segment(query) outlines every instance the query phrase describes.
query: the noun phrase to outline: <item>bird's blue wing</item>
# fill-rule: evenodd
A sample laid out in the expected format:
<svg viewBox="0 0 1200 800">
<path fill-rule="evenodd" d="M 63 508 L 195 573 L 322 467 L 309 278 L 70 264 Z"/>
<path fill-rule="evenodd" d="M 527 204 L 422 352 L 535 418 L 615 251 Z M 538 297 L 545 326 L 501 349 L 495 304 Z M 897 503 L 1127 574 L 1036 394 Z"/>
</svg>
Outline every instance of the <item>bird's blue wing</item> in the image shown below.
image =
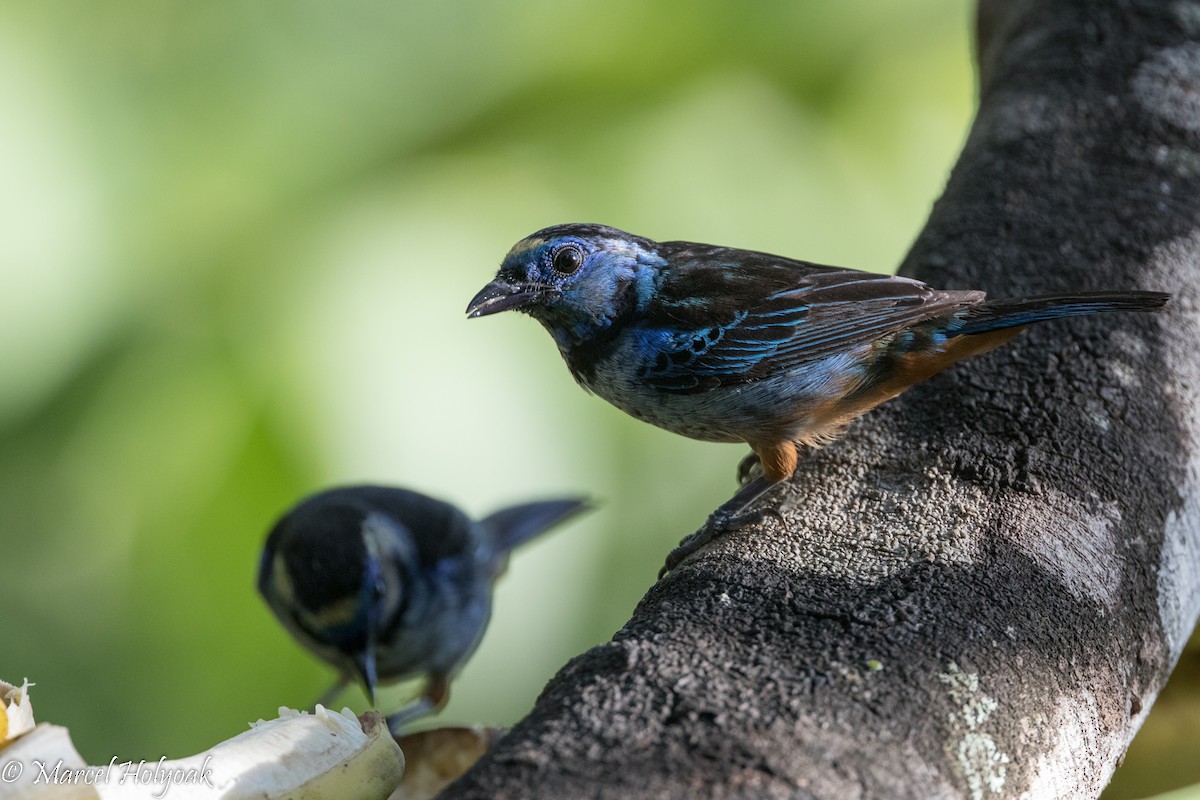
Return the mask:
<svg viewBox="0 0 1200 800">
<path fill-rule="evenodd" d="M 982 299 L 982 292 L 935 291 L 917 280 L 809 264 L 751 252 L 721 261 L 721 250 L 713 247 L 713 252 L 677 253 L 668 258 L 671 268 L 640 322 L 648 344 L 641 380 L 663 391 L 686 393 L 750 382 L 851 350 L 928 319 L 949 315 Z"/>
</svg>

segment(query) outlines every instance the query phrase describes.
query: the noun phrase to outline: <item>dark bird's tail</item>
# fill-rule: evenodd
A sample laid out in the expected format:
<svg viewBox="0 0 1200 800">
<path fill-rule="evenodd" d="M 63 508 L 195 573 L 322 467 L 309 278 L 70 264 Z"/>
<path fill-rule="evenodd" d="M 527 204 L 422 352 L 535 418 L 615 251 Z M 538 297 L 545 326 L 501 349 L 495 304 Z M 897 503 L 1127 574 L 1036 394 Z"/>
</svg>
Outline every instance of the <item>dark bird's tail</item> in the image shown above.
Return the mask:
<svg viewBox="0 0 1200 800">
<path fill-rule="evenodd" d="M 1132 311 L 1146 312 L 1161 309 L 1170 297 L 1166 293 L 1143 291 L 1117 291 L 1034 297 L 1010 300 L 988 301 L 961 312 L 957 322 L 951 329 L 954 334 L 964 335 L 984 333 L 1059 318 L 1111 312 Z"/>
<path fill-rule="evenodd" d="M 502 554 L 548 529 L 561 521 L 585 508 L 588 504 L 584 499 L 573 498 L 569 499 L 530 503 L 510 507 L 499 511 L 482 520 L 482 524 L 490 530 L 494 538 L 495 552 Z"/>
</svg>

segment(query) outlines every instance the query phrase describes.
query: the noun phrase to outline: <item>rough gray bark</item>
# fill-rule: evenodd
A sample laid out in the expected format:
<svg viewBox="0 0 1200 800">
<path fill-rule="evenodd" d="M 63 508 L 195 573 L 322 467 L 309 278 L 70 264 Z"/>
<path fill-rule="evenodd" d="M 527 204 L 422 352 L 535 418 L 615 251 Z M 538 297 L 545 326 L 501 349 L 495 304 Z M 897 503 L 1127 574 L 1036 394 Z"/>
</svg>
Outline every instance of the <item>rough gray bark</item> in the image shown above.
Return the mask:
<svg viewBox="0 0 1200 800">
<path fill-rule="evenodd" d="M 1146 288 L 1176 293 L 1167 314 L 1094 317 L 1039 325 L 1003 349 L 952 369 L 860 420 L 843 440 L 810 456 L 774 501 L 782 516 L 716 542 L 652 588 L 615 639 L 574 659 L 548 685 L 531 714 L 444 795 L 450 797 L 1093 798 L 1104 787 L 1200 615 L 1200 430 L 1197 286 L 1200 281 L 1200 3 L 1120 0 L 984 0 L 980 13 L 981 106 L 964 153 L 902 271 L 939 286 L 986 289 L 994 298 L 1077 289 Z"/>
</svg>

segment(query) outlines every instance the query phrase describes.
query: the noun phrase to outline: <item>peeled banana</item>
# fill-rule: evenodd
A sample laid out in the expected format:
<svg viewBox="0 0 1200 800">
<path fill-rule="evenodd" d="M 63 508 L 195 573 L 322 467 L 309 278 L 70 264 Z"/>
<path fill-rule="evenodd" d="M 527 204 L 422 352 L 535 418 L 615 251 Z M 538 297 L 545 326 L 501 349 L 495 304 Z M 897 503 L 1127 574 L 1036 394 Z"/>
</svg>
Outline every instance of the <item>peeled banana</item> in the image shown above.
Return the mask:
<svg viewBox="0 0 1200 800">
<path fill-rule="evenodd" d="M 387 798 L 398 785 L 404 772 L 404 756 L 379 713 L 369 712 L 358 718 L 347 710 L 337 713 L 318 705 L 314 714 L 281 708 L 278 719 L 254 722 L 249 729 L 190 758 L 149 762 L 121 762 L 114 758 L 106 765 L 88 766 L 76 751 L 65 728 L 45 723 L 34 725 L 27 684 L 19 688 L 0 682 L 0 800 L 23 798 L 53 800 L 58 798 L 116 800 L 169 797 L 173 800 L 197 798 L 272 800 L 279 798 Z"/>
</svg>

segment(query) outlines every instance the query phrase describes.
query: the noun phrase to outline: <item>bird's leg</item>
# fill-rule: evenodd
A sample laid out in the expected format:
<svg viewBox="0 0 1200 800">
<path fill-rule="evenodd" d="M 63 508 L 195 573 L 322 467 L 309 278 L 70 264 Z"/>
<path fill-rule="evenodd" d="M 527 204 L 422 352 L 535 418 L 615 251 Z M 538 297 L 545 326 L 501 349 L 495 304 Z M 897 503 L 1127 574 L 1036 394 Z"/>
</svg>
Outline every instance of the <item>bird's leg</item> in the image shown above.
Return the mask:
<svg viewBox="0 0 1200 800">
<path fill-rule="evenodd" d="M 734 496 L 717 508 L 708 518 L 703 527 L 683 540 L 676 548 L 669 553 L 659 574 L 660 578 L 697 550 L 721 534 L 759 520 L 768 512 L 762 511 L 746 512 L 747 508 L 779 482 L 764 475 L 760 475 L 751 480 L 736 492 Z"/>
<path fill-rule="evenodd" d="M 435 712 L 442 708 L 448 700 L 449 692 L 449 677 L 445 672 L 436 671 L 430 674 L 427 682 L 420 696 L 413 702 L 388 716 L 386 720 L 391 734 L 395 737 L 400 737 L 403 727 L 414 720 Z"/>
<path fill-rule="evenodd" d="M 761 517 L 758 512 L 746 512 L 752 505 L 778 482 L 764 475 L 759 475 L 746 483 L 728 500 L 711 513 L 701 531 L 712 530 L 717 533 L 738 528 Z"/>
<path fill-rule="evenodd" d="M 345 689 L 351 680 L 351 676 L 343 673 L 339 677 L 336 682 L 317 699 L 316 704 L 329 708 L 331 704 Z"/>
<path fill-rule="evenodd" d="M 757 521 L 770 511 L 745 512 L 751 505 L 775 485 L 791 476 L 797 465 L 798 451 L 795 443 L 789 440 L 766 442 L 751 442 L 753 453 L 742 460 L 738 469 L 738 478 L 742 486 L 733 496 L 714 511 L 700 530 L 684 539 L 667 557 L 659 573 L 660 578 L 697 550 L 721 534 Z"/>
</svg>

